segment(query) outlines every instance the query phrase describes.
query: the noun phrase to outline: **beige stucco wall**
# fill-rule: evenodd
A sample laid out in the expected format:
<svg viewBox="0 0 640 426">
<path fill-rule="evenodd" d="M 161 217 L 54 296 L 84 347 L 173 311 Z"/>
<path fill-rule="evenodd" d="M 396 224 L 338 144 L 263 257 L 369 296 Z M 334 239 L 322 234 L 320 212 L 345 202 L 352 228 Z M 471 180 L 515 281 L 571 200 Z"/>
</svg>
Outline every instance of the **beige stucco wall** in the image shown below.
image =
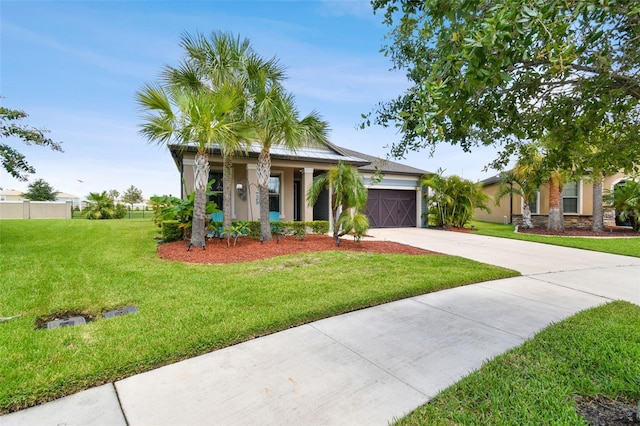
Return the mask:
<svg viewBox="0 0 640 426">
<path fill-rule="evenodd" d="M 505 216 L 509 221 L 510 213 L 510 200 L 508 195 L 501 199 L 499 207 L 493 200 L 498 189 L 498 184 L 484 186 L 483 191 L 490 197 L 489 206 L 492 212 L 487 212 L 476 208 L 474 216 L 476 220 L 492 222 L 498 222 L 503 223 Z M 513 204 L 514 212 L 520 205 L 520 197 L 514 196 Z"/>
<path fill-rule="evenodd" d="M 64 202 L 46 202 L 26 201 L 0 202 L 0 219 L 71 219 L 72 215 L 72 204 L 70 201 Z"/>
</svg>

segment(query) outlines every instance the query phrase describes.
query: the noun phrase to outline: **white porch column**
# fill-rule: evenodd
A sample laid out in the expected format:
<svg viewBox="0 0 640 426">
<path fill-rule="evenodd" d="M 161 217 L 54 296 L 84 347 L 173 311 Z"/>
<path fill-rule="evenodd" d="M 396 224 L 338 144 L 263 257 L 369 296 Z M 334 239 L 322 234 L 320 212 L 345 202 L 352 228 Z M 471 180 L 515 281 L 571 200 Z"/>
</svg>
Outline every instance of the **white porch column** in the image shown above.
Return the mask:
<svg viewBox="0 0 640 426">
<path fill-rule="evenodd" d="M 303 170 L 301 184 L 303 191 L 301 203 L 302 203 L 301 214 L 301 221 L 313 221 L 313 207 L 308 206 L 306 201 L 308 192 L 309 192 L 313 181 L 313 176 L 314 168 L 304 168 Z"/>
</svg>

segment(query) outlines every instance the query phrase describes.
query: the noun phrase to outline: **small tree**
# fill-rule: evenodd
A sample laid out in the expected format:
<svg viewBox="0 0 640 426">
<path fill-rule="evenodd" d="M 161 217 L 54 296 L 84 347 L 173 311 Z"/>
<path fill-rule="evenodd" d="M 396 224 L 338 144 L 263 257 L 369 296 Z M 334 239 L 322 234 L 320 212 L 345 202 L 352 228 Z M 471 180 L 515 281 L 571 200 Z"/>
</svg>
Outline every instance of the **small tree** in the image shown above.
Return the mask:
<svg viewBox="0 0 640 426">
<path fill-rule="evenodd" d="M 32 201 L 55 201 L 57 195 L 60 191 L 55 191 L 51 185 L 42 179 L 38 179 L 28 185 L 28 191 L 24 195 L 25 198 Z"/>
<path fill-rule="evenodd" d="M 132 185 L 124 192 L 122 199 L 123 202 L 130 205 L 133 210 L 133 204 L 140 203 L 144 201 L 141 190 Z"/>
<path fill-rule="evenodd" d="M 364 184 L 364 179 L 358 170 L 346 164 L 339 162 L 338 166 L 315 178 L 307 197 L 307 201 L 310 206 L 314 205 L 323 189 L 330 190 L 332 215 L 334 220 L 333 231 L 333 236 L 335 239 L 353 231 L 358 239 L 364 235 L 369 227 L 368 218 L 361 212 L 366 208 L 367 198 L 367 190 Z"/>
<path fill-rule="evenodd" d="M 112 189 L 108 191 L 107 190 L 107 194 L 111 199 L 115 200 L 114 201 L 118 199 L 120 195 L 120 193 L 118 190 Z"/>
</svg>

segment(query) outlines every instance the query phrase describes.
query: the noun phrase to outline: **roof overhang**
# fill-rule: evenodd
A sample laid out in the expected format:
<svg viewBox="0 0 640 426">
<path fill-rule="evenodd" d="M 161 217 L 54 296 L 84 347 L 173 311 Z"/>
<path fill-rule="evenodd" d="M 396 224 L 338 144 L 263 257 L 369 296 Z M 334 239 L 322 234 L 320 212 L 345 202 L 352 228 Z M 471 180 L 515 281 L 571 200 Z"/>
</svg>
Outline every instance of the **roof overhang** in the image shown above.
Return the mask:
<svg viewBox="0 0 640 426">
<path fill-rule="evenodd" d="M 298 149 L 294 151 L 282 146 L 275 146 L 271 148 L 270 153 L 272 160 L 282 160 L 296 162 L 311 162 L 331 164 L 336 164 L 340 161 L 358 167 L 369 165 L 370 161 L 351 155 L 346 155 L 335 149 L 333 145 L 327 144 L 327 150 L 320 147 L 306 147 Z M 199 150 L 193 145 L 169 144 L 169 149 L 178 169 L 182 172 L 183 158 L 185 153 L 195 153 Z M 242 153 L 245 157 L 252 158 L 258 158 L 260 151 L 260 146 L 257 144 L 252 144 Z M 213 156 L 221 156 L 221 151 L 218 145 L 213 145 L 207 148 L 207 154 Z"/>
</svg>

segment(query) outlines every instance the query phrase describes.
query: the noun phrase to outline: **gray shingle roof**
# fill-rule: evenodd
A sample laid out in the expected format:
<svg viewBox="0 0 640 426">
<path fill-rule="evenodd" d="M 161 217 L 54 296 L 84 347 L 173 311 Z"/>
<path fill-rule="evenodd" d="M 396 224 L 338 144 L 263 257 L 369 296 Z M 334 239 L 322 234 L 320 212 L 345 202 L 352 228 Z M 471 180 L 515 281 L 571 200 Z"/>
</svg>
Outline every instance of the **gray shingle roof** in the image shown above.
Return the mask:
<svg viewBox="0 0 640 426">
<path fill-rule="evenodd" d="M 329 163 L 337 163 L 340 161 L 357 166 L 361 171 L 374 172 L 377 168 L 383 173 L 401 174 L 406 175 L 421 176 L 428 172 L 420 169 L 372 156 L 352 150 L 340 147 L 328 142 L 325 146 L 304 147 L 296 150 L 295 152 L 282 146 L 273 146 L 271 149 L 271 157 L 274 159 L 281 159 L 295 161 L 304 161 L 308 160 Z M 171 144 L 169 147 L 171 153 L 179 168 L 181 153 L 186 152 L 195 152 L 195 146 L 189 145 L 183 146 Z M 254 143 L 248 150 L 249 157 L 257 157 L 260 151 L 260 146 Z M 213 154 L 220 154 L 219 148 L 215 145 L 209 150 Z"/>
<path fill-rule="evenodd" d="M 377 157 L 340 147 L 336 147 L 347 155 L 361 158 L 367 160 L 370 164 L 359 167 L 359 170 L 364 171 L 375 171 L 377 166 L 382 173 L 390 173 L 412 175 L 416 175 L 421 176 L 430 172 L 420 169 Z"/>
</svg>

